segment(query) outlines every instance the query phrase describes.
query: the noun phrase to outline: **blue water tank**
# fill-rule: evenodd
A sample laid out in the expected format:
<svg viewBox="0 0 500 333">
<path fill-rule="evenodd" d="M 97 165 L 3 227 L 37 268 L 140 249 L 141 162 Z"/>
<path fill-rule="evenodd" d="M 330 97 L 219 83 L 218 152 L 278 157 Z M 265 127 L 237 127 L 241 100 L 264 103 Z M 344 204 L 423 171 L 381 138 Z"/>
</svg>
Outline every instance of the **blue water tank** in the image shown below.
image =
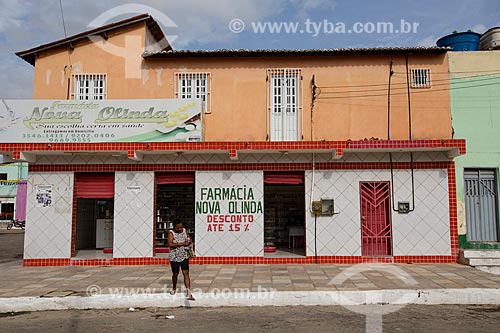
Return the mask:
<svg viewBox="0 0 500 333">
<path fill-rule="evenodd" d="M 458 33 L 454 33 L 441 38 L 436 42 L 437 46 L 442 47 L 451 47 L 453 51 L 476 51 L 479 49 L 479 45 L 481 34 L 473 32 L 462 32 Z"/>
</svg>

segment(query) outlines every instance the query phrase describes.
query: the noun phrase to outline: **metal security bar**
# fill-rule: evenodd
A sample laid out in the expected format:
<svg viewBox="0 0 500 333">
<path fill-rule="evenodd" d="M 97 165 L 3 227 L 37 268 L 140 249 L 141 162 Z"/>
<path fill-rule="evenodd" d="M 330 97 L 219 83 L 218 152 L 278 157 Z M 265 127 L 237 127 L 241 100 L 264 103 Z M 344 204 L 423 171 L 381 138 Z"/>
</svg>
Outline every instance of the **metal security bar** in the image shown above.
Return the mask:
<svg viewBox="0 0 500 333">
<path fill-rule="evenodd" d="M 204 72 L 206 73 L 198 72 L 194 73 L 188 72 L 179 72 L 175 73 L 174 86 L 174 94 L 175 98 L 184 99 L 188 99 L 192 98 L 201 99 L 203 102 L 203 109 L 205 113 L 211 113 L 211 90 L 210 73 Z"/>
<path fill-rule="evenodd" d="M 269 91 L 270 128 L 270 137 L 271 141 L 295 141 L 299 140 L 299 113 L 301 113 L 300 83 L 301 81 L 301 70 L 294 68 L 285 68 L 281 69 L 268 69 Z"/>
<path fill-rule="evenodd" d="M 467 241 L 483 241 L 496 242 L 500 240 L 498 220 L 498 202 L 497 179 L 495 170 L 489 169 L 464 169 L 466 222 L 467 234 Z"/>
<path fill-rule="evenodd" d="M 72 93 L 72 98 L 76 100 L 102 100 L 107 98 L 107 83 L 106 85 L 107 78 L 107 74 L 73 74 L 72 77 L 73 86 Z"/>
<path fill-rule="evenodd" d="M 430 69 L 428 68 L 413 68 L 415 69 L 411 69 L 411 87 L 414 88 L 430 88 L 431 86 Z"/>
<path fill-rule="evenodd" d="M 389 182 L 360 182 L 361 210 L 362 251 L 362 256 L 381 257 L 392 256 L 392 228 L 390 202 L 390 189 Z"/>
</svg>

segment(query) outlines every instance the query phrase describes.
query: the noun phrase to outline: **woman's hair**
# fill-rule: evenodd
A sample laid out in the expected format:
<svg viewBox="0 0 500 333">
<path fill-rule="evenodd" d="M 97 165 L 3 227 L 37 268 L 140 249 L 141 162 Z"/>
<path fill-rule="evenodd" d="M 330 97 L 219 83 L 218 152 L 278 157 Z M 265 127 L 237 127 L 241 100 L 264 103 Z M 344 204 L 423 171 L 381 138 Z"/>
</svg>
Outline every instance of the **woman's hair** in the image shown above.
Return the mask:
<svg viewBox="0 0 500 333">
<path fill-rule="evenodd" d="M 173 225 L 174 227 L 180 224 L 181 226 L 182 224 L 182 222 L 179 218 L 175 218 L 173 221 Z"/>
</svg>

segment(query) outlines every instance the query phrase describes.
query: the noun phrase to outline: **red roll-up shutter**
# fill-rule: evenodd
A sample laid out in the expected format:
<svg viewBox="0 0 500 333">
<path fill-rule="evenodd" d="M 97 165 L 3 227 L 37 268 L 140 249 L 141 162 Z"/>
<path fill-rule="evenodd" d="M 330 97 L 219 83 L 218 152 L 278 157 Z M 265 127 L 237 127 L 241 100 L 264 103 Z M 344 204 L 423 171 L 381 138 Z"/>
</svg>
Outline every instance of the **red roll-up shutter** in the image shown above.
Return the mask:
<svg viewBox="0 0 500 333">
<path fill-rule="evenodd" d="M 114 173 L 77 173 L 76 176 L 76 192 L 77 198 L 114 198 Z"/>
<path fill-rule="evenodd" d="M 156 180 L 157 184 L 163 185 L 172 184 L 194 184 L 195 180 L 195 176 L 194 172 L 171 172 L 167 173 L 156 173 Z"/>
<path fill-rule="evenodd" d="M 304 183 L 304 172 L 301 171 L 297 172 L 264 172 L 264 184 L 285 184 L 298 185 Z"/>
</svg>

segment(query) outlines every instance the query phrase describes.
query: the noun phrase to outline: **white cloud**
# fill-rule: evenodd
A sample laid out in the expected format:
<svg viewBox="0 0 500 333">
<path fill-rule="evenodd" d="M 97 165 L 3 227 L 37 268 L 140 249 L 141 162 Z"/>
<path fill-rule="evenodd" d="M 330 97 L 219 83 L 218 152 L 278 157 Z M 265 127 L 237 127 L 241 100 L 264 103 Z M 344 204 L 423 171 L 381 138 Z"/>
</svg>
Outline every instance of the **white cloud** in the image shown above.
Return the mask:
<svg viewBox="0 0 500 333">
<path fill-rule="evenodd" d="M 478 33 L 482 34 L 483 33 L 487 30 L 484 24 L 478 24 L 474 26 L 471 30 Z"/>
<path fill-rule="evenodd" d="M 1 8 L 0 15 L 0 33 L 4 33 L 13 27 L 17 28 L 21 26 L 23 22 L 19 17 L 25 12 L 19 5 L 19 1 L 13 0 L 2 0 L 0 3 Z"/>
<path fill-rule="evenodd" d="M 234 18 L 242 19 L 249 27 L 250 22 L 263 21 L 302 21 L 307 18 L 318 21 L 334 18 L 333 11 L 338 9 L 348 19 L 363 19 L 367 13 L 369 18 L 377 17 L 378 13 L 370 13 L 364 6 L 348 5 L 335 0 L 188 0 L 116 0 L 96 1 L 62 0 L 65 16 L 68 36 L 88 29 L 87 25 L 106 10 L 129 2 L 142 4 L 153 7 L 168 16 L 177 24 L 177 28 L 164 29 L 167 35 L 179 35 L 173 44 L 176 49 L 193 48 L 245 47 L 246 43 L 244 38 L 252 37 L 253 42 L 257 43 L 256 38 L 262 38 L 260 48 L 272 47 L 278 44 L 282 47 L 297 48 L 304 47 L 303 41 L 299 41 L 293 36 L 283 34 L 252 36 L 248 34 L 234 34 L 229 31 L 228 24 Z M 0 0 L 0 93 L 0 97 L 13 98 L 32 98 L 33 68 L 15 56 L 14 52 L 30 48 L 59 39 L 64 37 L 59 5 L 59 0 Z M 418 45 L 432 46 L 439 37 L 454 30 L 466 30 L 472 26 L 475 31 L 482 32 L 499 17 L 489 14 L 487 6 L 479 7 L 475 13 L 470 13 L 470 0 L 457 0 L 457 9 L 452 16 L 444 13 L 442 8 L 448 8 L 441 2 L 431 7 L 414 3 L 398 6 L 388 5 L 383 2 L 376 7 L 382 14 L 390 10 L 392 17 L 402 16 L 408 21 L 420 22 L 418 34 L 407 36 L 375 36 L 366 34 L 350 38 L 346 36 L 334 36 L 340 47 L 369 46 L 380 44 L 384 46 Z M 310 43 L 311 47 L 329 47 L 331 42 L 326 38 L 316 38 L 318 44 Z M 116 17 L 115 22 L 126 17 Z M 447 0 L 450 6 L 456 2 Z M 489 15 L 495 18 L 485 19 Z M 294 41 L 287 43 L 287 38 Z M 434 6 L 440 10 L 433 10 Z"/>
<path fill-rule="evenodd" d="M 437 39 L 434 35 L 430 35 L 420 40 L 417 44 L 418 46 L 422 46 L 426 47 L 431 46 L 436 46 L 436 42 L 438 38 Z"/>
<path fill-rule="evenodd" d="M 0 97 L 7 98 L 32 98 L 33 68 L 28 64 L 16 57 L 14 53 L 56 40 L 64 37 L 63 29 L 58 0 L 39 1 L 35 0 L 22 1 L 10 0 L 0 0 L 0 54 L 2 58 L 0 65 Z M 239 36 L 229 32 L 228 25 L 230 20 L 237 17 L 247 21 L 264 19 L 269 16 L 276 15 L 286 8 L 286 0 L 272 1 L 264 1 L 242 0 L 238 1 L 226 0 L 218 0 L 216 4 L 213 2 L 200 0 L 166 1 L 143 1 L 139 3 L 153 7 L 171 18 L 178 26 L 177 31 L 164 31 L 168 35 L 178 35 L 174 48 L 186 48 L 192 45 L 207 45 L 211 43 L 228 44 Z M 88 24 L 106 10 L 125 3 L 121 0 L 99 1 L 62 0 L 65 17 L 67 34 L 72 35 L 89 29 Z M 117 21 L 125 17 L 117 17 L 111 21 Z M 128 17 L 135 15 L 131 13 Z"/>
</svg>

